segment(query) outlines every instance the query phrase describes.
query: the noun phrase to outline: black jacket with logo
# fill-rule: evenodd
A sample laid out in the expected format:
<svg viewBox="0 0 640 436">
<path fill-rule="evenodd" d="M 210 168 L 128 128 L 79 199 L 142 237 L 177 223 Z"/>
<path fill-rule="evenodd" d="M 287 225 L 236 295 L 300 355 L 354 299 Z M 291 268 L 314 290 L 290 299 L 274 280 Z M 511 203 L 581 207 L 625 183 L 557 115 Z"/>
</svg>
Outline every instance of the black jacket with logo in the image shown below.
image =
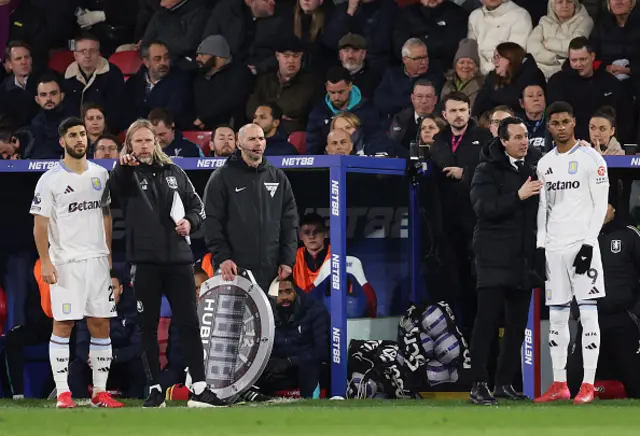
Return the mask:
<svg viewBox="0 0 640 436">
<path fill-rule="evenodd" d="M 163 166 L 142 164 L 136 167 L 117 164 L 110 175 L 109 186 L 111 193 L 121 206 L 125 217 L 126 237 L 126 260 L 132 264 L 155 264 L 164 265 L 193 263 L 193 255 L 190 247 L 185 238 L 177 234 L 175 229 L 176 225 L 170 216 L 175 191 L 177 191 L 184 206 L 186 219 L 191 223 L 191 233 L 197 231 L 204 219 L 204 210 L 202 202 L 186 174 L 181 168 L 173 164 Z"/>
<path fill-rule="evenodd" d="M 606 296 L 598 301 L 599 312 L 606 314 L 612 314 L 632 310 L 638 299 L 640 288 L 640 231 L 632 225 L 628 225 L 632 220 L 617 216 L 614 220 L 604 225 L 598 239 L 604 272 Z"/>
<path fill-rule="evenodd" d="M 278 266 L 283 264 L 293 267 L 296 258 L 298 216 L 296 203 L 289 180 L 285 174 L 265 160 L 256 168 L 249 167 L 242 159 L 238 150 L 226 160 L 223 166 L 213 172 L 207 184 L 204 195 L 206 219 L 205 224 L 205 242 L 213 257 L 214 268 L 218 268 L 223 261 L 231 259 L 241 268 L 251 270 L 258 283 L 266 293 L 271 281 L 276 277 Z"/>
</svg>

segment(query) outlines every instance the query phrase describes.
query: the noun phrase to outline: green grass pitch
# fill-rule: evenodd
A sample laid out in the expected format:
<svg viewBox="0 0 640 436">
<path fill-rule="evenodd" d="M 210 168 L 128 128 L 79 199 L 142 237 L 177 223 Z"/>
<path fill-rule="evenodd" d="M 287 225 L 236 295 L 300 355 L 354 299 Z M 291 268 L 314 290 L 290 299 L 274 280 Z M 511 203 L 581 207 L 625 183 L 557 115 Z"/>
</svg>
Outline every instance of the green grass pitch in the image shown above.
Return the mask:
<svg viewBox="0 0 640 436">
<path fill-rule="evenodd" d="M 260 405 L 245 405 L 221 409 L 187 409 L 184 403 L 171 403 L 167 409 L 141 409 L 141 401 L 128 401 L 126 408 L 118 410 L 94 409 L 90 407 L 80 407 L 74 410 L 56 410 L 52 401 L 25 401 L 16 403 L 9 400 L 0 400 L 0 436 L 106 435 L 123 436 L 147 435 L 151 436 L 232 435 L 322 435 L 330 436 L 421 435 L 455 436 L 462 435 L 498 436 L 502 435 L 577 436 L 611 436 L 640 435 L 640 401 L 604 401 L 578 407 L 569 402 L 549 405 L 540 405 L 529 403 L 503 403 L 497 407 L 472 406 L 461 400 L 386 401 L 364 400 L 336 401 L 322 400 Z"/>
</svg>

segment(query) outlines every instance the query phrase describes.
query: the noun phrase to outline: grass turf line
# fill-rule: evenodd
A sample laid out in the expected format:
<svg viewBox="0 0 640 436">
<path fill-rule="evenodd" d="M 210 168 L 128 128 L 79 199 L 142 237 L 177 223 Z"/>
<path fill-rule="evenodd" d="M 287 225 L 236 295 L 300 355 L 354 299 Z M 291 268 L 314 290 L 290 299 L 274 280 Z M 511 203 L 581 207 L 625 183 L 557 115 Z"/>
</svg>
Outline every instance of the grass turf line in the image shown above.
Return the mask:
<svg viewBox="0 0 640 436">
<path fill-rule="evenodd" d="M 549 405 L 538 405 L 530 403 L 510 403 L 495 407 L 472 406 L 462 401 L 303 401 L 294 403 L 254 406 L 241 406 L 225 409 L 189 410 L 184 408 L 184 403 L 171 403 L 172 407 L 160 410 L 141 410 L 139 401 L 127 401 L 127 408 L 118 410 L 93 409 L 89 407 L 82 407 L 75 410 L 55 410 L 51 401 L 26 401 L 18 403 L 4 400 L 0 402 L 0 436 L 43 435 L 86 435 L 97 431 L 126 436 L 147 435 L 159 436 L 170 435 L 272 435 L 293 434 L 334 436 L 338 431 L 348 436 L 357 435 L 375 436 L 410 432 L 440 434 L 447 436 L 470 435 L 523 435 L 566 436 L 607 433 L 618 436 L 637 435 L 640 427 L 639 401 L 608 401 L 582 406 L 565 403 Z"/>
</svg>

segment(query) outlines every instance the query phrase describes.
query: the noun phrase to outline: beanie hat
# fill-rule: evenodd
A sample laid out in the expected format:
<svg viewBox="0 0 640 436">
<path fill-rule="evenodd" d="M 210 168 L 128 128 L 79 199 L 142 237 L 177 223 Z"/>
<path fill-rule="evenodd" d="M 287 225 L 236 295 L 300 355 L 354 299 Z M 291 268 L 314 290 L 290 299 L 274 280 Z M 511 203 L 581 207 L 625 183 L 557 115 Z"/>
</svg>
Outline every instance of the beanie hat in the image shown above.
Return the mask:
<svg viewBox="0 0 640 436">
<path fill-rule="evenodd" d="M 478 45 L 476 41 L 477 40 L 465 38 L 460 41 L 458 49 L 454 57 L 454 67 L 460 58 L 466 58 L 470 59 L 474 61 L 479 68 L 480 66 L 480 61 L 478 53 Z"/>
</svg>

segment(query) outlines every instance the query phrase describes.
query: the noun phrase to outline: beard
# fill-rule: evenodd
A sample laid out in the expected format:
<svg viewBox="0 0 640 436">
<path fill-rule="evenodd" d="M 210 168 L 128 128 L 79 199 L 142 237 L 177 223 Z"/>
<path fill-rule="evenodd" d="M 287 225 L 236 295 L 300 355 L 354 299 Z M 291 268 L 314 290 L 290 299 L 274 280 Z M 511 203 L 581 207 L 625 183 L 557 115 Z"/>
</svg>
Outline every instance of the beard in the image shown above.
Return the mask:
<svg viewBox="0 0 640 436">
<path fill-rule="evenodd" d="M 293 313 L 294 305 L 292 302 L 289 306 L 285 306 L 279 305 L 277 307 L 278 314 L 279 314 L 281 319 L 285 321 L 288 321 L 292 314 Z"/>
<path fill-rule="evenodd" d="M 75 159 L 80 159 L 82 158 L 86 155 L 87 149 L 86 145 L 84 148 L 81 152 L 77 152 L 75 151 L 75 147 L 71 147 L 67 145 L 65 145 L 65 150 L 68 155 Z"/>
</svg>

